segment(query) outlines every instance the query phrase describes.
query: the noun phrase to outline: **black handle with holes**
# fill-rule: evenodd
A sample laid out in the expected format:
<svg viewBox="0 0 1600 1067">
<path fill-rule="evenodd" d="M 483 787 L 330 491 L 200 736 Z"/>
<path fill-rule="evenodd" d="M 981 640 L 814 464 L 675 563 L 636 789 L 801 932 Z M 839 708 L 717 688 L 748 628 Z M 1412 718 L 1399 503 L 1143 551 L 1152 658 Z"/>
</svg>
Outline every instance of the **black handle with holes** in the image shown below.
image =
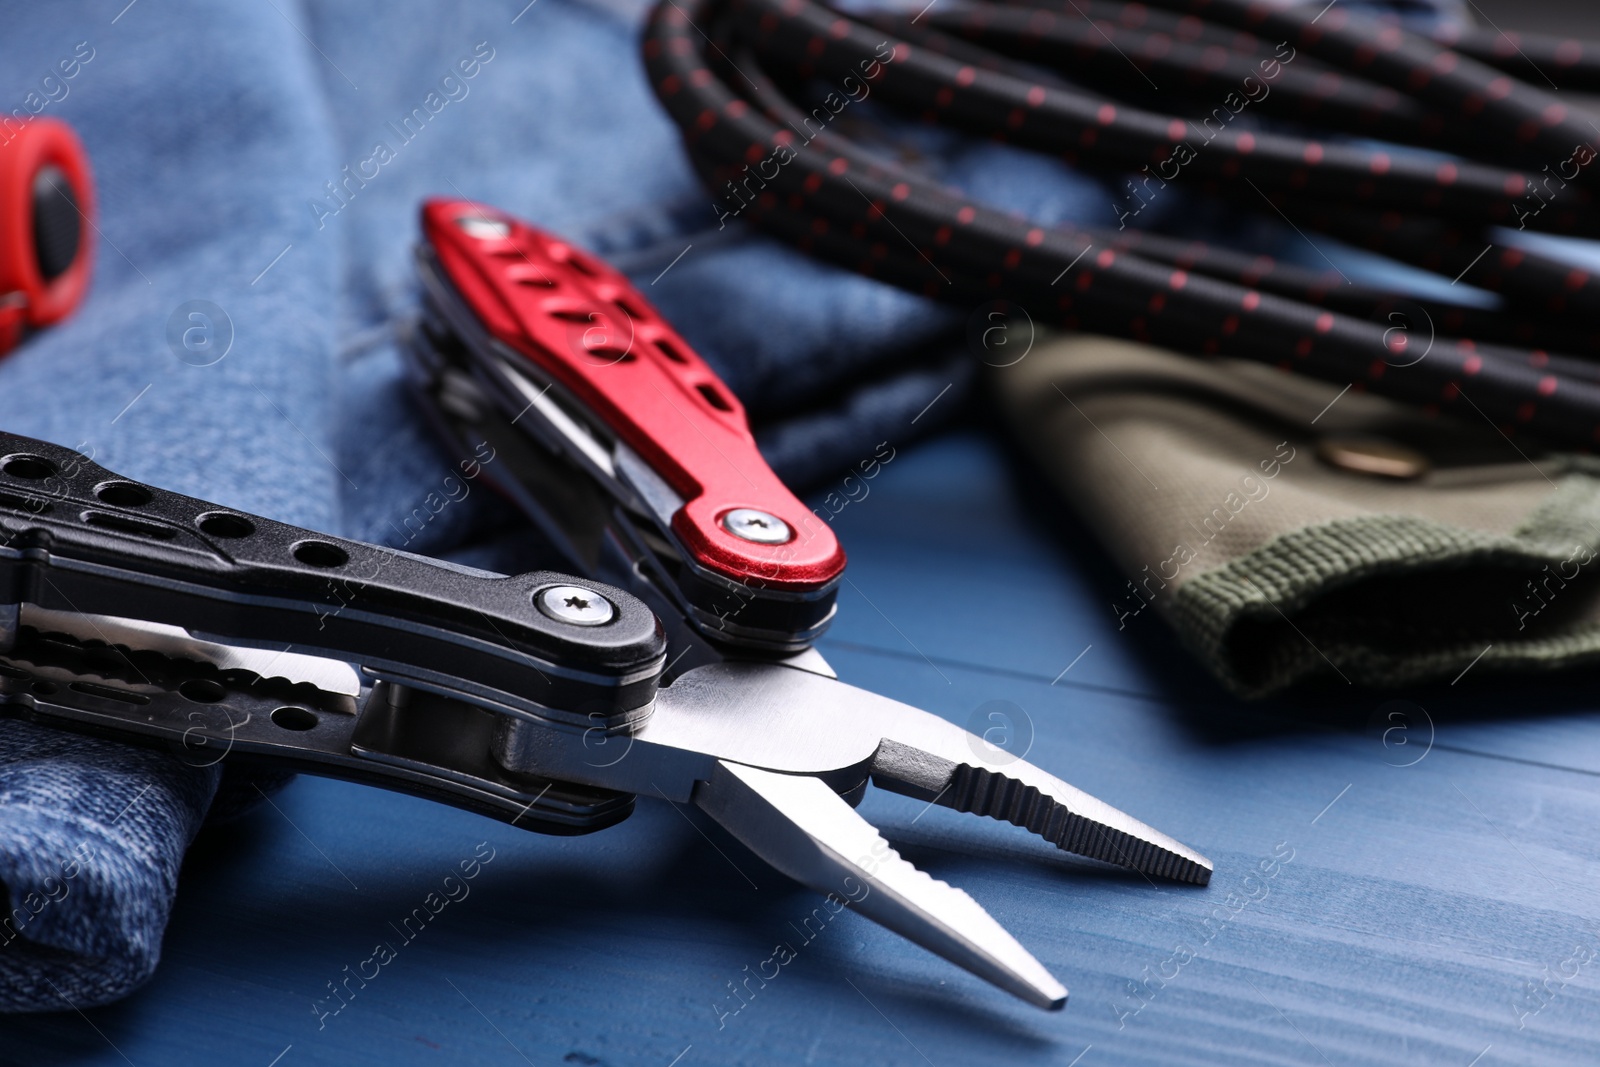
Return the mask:
<svg viewBox="0 0 1600 1067">
<path fill-rule="evenodd" d="M 237 512 L 118 477 L 73 450 L 0 432 L 0 605 L 17 604 L 173 624 L 221 640 L 329 655 L 499 710 L 588 723 L 622 722 L 651 703 L 664 659 L 664 639 L 659 622 L 646 606 L 622 590 L 545 571 L 504 578 L 377 546 L 335 538 Z M 534 604 L 537 593 L 554 585 L 574 585 L 601 595 L 616 609 L 602 625 L 581 625 L 549 617 Z"/>
</svg>

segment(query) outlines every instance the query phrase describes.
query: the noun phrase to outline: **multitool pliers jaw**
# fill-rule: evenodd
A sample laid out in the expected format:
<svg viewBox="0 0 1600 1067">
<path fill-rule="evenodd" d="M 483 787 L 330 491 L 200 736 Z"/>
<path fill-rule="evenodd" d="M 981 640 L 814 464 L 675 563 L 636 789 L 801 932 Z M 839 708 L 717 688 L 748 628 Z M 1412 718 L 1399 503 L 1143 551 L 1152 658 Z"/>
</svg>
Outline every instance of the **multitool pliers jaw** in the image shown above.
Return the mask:
<svg viewBox="0 0 1600 1067">
<path fill-rule="evenodd" d="M 836 540 L 765 467 L 732 396 L 621 276 L 565 244 L 478 204 L 439 200 L 424 207 L 426 312 L 412 343 L 414 379 L 467 478 L 486 478 L 526 509 L 582 578 L 551 572 L 503 576 L 307 531 L 123 479 L 68 449 L 0 432 L 0 714 L 162 747 L 193 764 L 248 760 L 412 793 L 545 833 L 590 833 L 626 818 L 638 794 L 694 805 L 777 869 L 1040 1007 L 1062 1007 L 1067 991 L 968 895 L 913 868 L 854 809 L 869 785 L 1020 825 L 1069 852 L 1157 877 L 1206 885 L 1212 865 L 1199 853 L 937 716 L 839 682 L 811 644 L 831 619 L 844 560 Z M 553 327 L 568 313 L 602 332 Z M 620 315 L 631 342 L 615 342 Z"/>
<path fill-rule="evenodd" d="M 631 730 L 622 755 L 601 763 L 581 741 L 509 722 L 495 750 L 501 763 L 540 774 L 697 805 L 770 865 L 817 891 L 848 899 L 860 912 L 1041 1008 L 1060 1008 L 1067 991 L 967 894 L 922 873 L 901 858 L 854 808 L 869 782 L 889 791 L 1023 826 L 1068 852 L 1182 882 L 1205 885 L 1213 868 L 1204 856 L 1019 758 L 927 712 L 799 668 L 736 661 L 697 667 L 659 691 L 652 715 Z"/>
<path fill-rule="evenodd" d="M 1065 850 L 1158 876 L 1204 885 L 1212 867 L 1202 855 L 933 715 L 781 662 L 709 662 L 659 687 L 667 649 L 658 619 L 624 590 L 552 572 L 500 577 L 299 529 L 122 479 L 65 448 L 0 433 L 0 707 L 6 715 L 166 748 L 192 763 L 246 760 L 413 793 L 543 832 L 582 834 L 625 818 L 637 793 L 695 804 L 773 866 L 816 890 L 838 894 L 866 915 L 1035 1004 L 1056 1008 L 1066 996 L 1061 986 L 969 897 L 906 864 L 851 807 L 867 783 L 1028 827 Z M 604 622 L 564 619 L 542 607 L 551 589 L 606 607 Z"/>
</svg>

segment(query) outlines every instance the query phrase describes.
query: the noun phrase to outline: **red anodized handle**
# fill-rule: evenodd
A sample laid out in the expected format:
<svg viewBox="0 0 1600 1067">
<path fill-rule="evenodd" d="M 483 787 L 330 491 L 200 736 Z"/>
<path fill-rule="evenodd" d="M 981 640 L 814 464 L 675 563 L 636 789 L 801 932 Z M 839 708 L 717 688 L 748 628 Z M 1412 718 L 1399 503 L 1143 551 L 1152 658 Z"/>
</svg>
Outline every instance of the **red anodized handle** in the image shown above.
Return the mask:
<svg viewBox="0 0 1600 1067">
<path fill-rule="evenodd" d="M 686 502 L 671 520 L 672 531 L 699 565 L 728 578 L 766 588 L 802 592 L 820 589 L 839 579 L 846 559 L 830 527 L 816 519 L 770 469 L 755 446 L 741 403 L 623 275 L 591 256 L 496 209 L 469 201 L 436 199 L 422 205 L 422 230 L 446 275 L 489 334 L 528 358 L 581 402 L 627 445 L 642 456 Z M 729 515 L 744 508 L 778 517 L 789 527 L 785 542 L 765 545 L 733 534 L 723 523 Z"/>
</svg>

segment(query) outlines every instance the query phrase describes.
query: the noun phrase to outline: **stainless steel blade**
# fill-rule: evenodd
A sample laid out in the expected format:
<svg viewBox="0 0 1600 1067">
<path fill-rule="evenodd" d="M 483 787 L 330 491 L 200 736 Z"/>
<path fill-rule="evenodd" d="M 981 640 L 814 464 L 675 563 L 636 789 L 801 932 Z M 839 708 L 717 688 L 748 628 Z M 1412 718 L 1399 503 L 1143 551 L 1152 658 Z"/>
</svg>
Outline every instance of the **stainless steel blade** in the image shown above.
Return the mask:
<svg viewBox="0 0 1600 1067">
<path fill-rule="evenodd" d="M 361 692 L 360 676 L 352 665 L 335 660 L 283 650 L 248 648 L 202 640 L 180 627 L 132 619 L 49 610 L 25 604 L 20 609 L 20 625 L 46 633 L 63 634 L 83 643 L 99 642 L 131 651 L 152 651 L 171 659 L 183 659 L 206 663 L 223 670 L 241 669 L 268 679 L 283 679 L 292 683 L 308 683 L 325 692 L 355 697 Z"/>
</svg>

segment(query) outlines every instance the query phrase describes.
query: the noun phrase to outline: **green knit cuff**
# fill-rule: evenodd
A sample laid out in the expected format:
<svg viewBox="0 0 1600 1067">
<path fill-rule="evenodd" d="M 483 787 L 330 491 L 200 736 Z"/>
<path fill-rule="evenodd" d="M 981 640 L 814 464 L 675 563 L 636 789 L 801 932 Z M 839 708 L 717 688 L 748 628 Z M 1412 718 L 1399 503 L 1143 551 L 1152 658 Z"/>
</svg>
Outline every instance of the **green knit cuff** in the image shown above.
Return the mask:
<svg viewBox="0 0 1600 1067">
<path fill-rule="evenodd" d="M 1580 460 L 1552 494 L 1512 535 L 1493 535 L 1403 515 L 1377 515 L 1337 520 L 1285 533 L 1247 554 L 1193 577 L 1178 590 L 1170 614 L 1184 641 L 1229 688 L 1243 696 L 1260 697 L 1319 674 L 1360 684 L 1386 686 L 1453 677 L 1476 662 L 1477 668 L 1556 669 L 1600 659 L 1600 479 Z"/>
</svg>

